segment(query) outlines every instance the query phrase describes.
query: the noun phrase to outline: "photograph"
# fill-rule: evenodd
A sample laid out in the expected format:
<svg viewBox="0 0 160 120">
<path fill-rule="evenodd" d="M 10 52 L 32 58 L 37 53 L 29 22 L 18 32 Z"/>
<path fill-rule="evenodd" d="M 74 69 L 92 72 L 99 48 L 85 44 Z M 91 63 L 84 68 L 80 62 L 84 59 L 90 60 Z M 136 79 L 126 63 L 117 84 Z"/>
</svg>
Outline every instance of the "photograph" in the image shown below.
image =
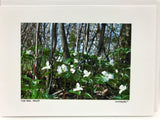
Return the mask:
<svg viewBox="0 0 160 120">
<path fill-rule="evenodd" d="M 35 23 L 31 23 L 23 22 L 20 24 L 21 28 L 21 45 L 20 49 L 21 53 L 20 57 L 21 61 L 21 78 L 20 83 L 21 87 L 21 99 L 40 99 L 67 100 L 71 99 L 76 100 L 130 100 L 130 85 L 131 59 L 131 55 L 132 23 L 59 23 L 55 22 L 51 23 Z"/>
</svg>

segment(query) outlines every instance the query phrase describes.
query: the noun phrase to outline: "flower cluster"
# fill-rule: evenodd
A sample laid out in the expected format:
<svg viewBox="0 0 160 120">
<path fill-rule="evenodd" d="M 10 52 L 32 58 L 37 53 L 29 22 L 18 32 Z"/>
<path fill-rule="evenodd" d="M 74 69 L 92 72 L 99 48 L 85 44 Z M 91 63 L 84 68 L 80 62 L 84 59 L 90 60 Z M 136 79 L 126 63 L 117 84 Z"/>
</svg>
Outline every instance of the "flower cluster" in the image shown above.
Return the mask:
<svg viewBox="0 0 160 120">
<path fill-rule="evenodd" d="M 62 57 L 59 56 L 57 60 L 55 61 L 59 62 L 62 62 Z"/>
<path fill-rule="evenodd" d="M 61 74 L 63 72 L 67 72 L 68 70 L 66 65 L 64 64 L 60 65 L 62 66 L 58 66 L 57 70 L 58 74 Z"/>
<path fill-rule="evenodd" d="M 71 69 L 70 67 L 70 71 L 73 75 L 74 74 L 76 70 L 75 69 L 73 65 L 70 65 Z"/>
</svg>

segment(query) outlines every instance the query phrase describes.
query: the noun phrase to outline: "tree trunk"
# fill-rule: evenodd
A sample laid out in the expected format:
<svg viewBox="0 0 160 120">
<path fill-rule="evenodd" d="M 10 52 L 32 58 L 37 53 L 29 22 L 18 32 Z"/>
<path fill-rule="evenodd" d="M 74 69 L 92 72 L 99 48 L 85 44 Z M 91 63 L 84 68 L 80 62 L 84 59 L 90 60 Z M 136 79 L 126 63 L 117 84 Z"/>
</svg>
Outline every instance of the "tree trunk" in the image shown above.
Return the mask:
<svg viewBox="0 0 160 120">
<path fill-rule="evenodd" d="M 120 36 L 120 45 L 121 47 L 126 48 L 129 46 L 131 46 L 131 24 L 122 24 L 122 26 L 120 34 L 121 38 Z M 129 64 L 130 64 L 130 59 L 131 53 L 128 53 L 125 59 L 125 62 Z"/>
<path fill-rule="evenodd" d="M 51 72 L 49 78 L 49 82 L 48 93 L 49 93 L 51 85 L 54 81 L 53 80 L 53 72 L 54 66 L 53 65 L 54 57 L 53 56 L 56 48 L 57 42 L 57 23 L 52 23 L 52 35 L 51 48 L 50 62 L 51 68 Z"/>
<path fill-rule="evenodd" d="M 88 53 L 89 53 L 93 45 L 93 43 L 95 39 L 96 38 L 99 31 L 98 27 L 94 34 L 93 39 L 92 37 L 90 48 L 89 46 Z"/>
<path fill-rule="evenodd" d="M 97 55 L 98 57 L 100 55 L 103 49 L 104 45 L 103 42 L 104 44 L 104 38 L 105 28 L 106 24 L 102 24 L 101 33 L 100 34 L 100 38 L 98 46 Z"/>
<path fill-rule="evenodd" d="M 82 25 L 78 24 L 77 32 L 77 36 L 76 47 L 76 54 L 79 50 L 79 45 L 80 39 L 81 35 L 80 37 L 81 34 L 83 23 L 81 24 Z"/>
<path fill-rule="evenodd" d="M 86 28 L 86 33 L 85 40 L 84 49 L 84 53 L 88 52 L 87 51 L 88 44 L 89 38 L 89 23 L 87 23 Z"/>
<path fill-rule="evenodd" d="M 70 58 L 70 53 L 69 52 L 67 40 L 65 35 L 64 24 L 65 23 L 59 23 L 59 29 L 61 40 L 62 45 L 63 53 L 64 58 L 66 59 Z"/>
<path fill-rule="evenodd" d="M 35 37 L 35 58 L 33 70 L 33 75 L 32 80 L 34 80 L 36 71 L 37 63 L 38 49 L 38 32 L 39 24 L 37 22 L 36 24 Z"/>
</svg>

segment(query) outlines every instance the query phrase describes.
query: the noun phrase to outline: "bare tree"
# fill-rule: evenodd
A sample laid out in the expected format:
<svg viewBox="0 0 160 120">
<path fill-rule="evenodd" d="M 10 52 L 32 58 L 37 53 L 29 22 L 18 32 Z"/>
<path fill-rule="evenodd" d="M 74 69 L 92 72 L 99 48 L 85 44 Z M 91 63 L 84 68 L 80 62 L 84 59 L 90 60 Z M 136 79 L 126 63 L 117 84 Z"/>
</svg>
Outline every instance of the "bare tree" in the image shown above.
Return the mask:
<svg viewBox="0 0 160 120">
<path fill-rule="evenodd" d="M 77 31 L 77 35 L 76 46 L 76 50 L 74 51 L 78 52 L 79 50 L 79 45 L 81 34 L 83 23 L 81 24 L 82 25 L 78 24 Z"/>
<path fill-rule="evenodd" d="M 54 57 L 53 56 L 56 48 L 57 42 L 57 23 L 52 23 L 52 35 L 51 48 L 50 62 L 51 68 L 51 72 L 49 77 L 50 81 L 49 82 L 48 93 L 49 93 L 51 85 L 53 81 L 53 70 L 54 68 L 53 63 Z"/>
<path fill-rule="evenodd" d="M 103 49 L 104 45 L 103 46 L 104 41 L 104 37 L 105 29 L 106 24 L 102 24 L 102 26 L 100 34 L 100 38 L 98 46 L 97 55 L 98 57 L 100 55 Z"/>
<path fill-rule="evenodd" d="M 65 23 L 59 23 L 59 29 L 61 40 L 62 45 L 63 53 L 64 58 L 66 59 L 70 58 L 70 53 L 69 52 L 67 40 L 65 35 L 64 24 Z"/>
<path fill-rule="evenodd" d="M 88 45 L 89 37 L 89 23 L 87 23 L 86 26 L 86 33 L 84 45 L 84 51 L 86 54 Z"/>
<path fill-rule="evenodd" d="M 35 76 L 36 71 L 35 73 L 35 71 L 37 66 L 37 62 L 38 50 L 38 32 L 39 24 L 37 22 L 36 24 L 35 37 L 35 59 L 34 64 L 33 75 L 32 80 L 34 80 Z"/>
</svg>

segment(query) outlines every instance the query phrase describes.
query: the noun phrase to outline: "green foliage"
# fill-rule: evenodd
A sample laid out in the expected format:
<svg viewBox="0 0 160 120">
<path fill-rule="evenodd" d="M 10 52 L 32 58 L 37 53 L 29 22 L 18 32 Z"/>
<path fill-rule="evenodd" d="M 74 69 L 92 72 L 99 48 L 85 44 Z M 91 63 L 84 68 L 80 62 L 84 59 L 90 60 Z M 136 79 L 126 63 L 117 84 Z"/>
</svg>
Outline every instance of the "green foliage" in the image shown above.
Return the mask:
<svg viewBox="0 0 160 120">
<path fill-rule="evenodd" d="M 59 56 L 63 55 L 57 51 L 55 53 L 55 57 L 57 57 L 54 62 L 54 71 L 55 77 L 61 78 L 59 80 L 55 80 L 54 85 L 60 81 L 61 81 L 61 89 L 66 89 L 64 90 L 69 92 L 68 93 L 72 95 L 73 98 L 84 99 L 94 99 L 94 96 L 96 96 L 96 92 L 99 91 L 103 92 L 103 88 L 107 88 L 110 90 L 114 89 L 114 91 L 112 91 L 113 97 L 109 99 L 122 99 L 124 100 L 129 99 L 129 87 L 130 69 L 129 65 L 125 64 L 118 64 L 114 61 L 113 65 L 108 61 L 102 58 L 101 59 L 94 55 L 90 55 L 86 54 L 81 57 L 81 59 L 79 59 L 79 56 L 81 56 L 81 53 L 78 53 L 74 56 L 72 51 L 71 56 L 72 57 L 64 61 L 63 62 L 63 58 L 61 61 L 57 61 Z M 40 79 L 34 79 L 34 80 L 26 75 L 22 75 L 22 79 L 21 90 L 23 94 L 25 92 L 24 98 L 29 99 L 27 98 L 38 99 L 56 99 L 59 97 L 58 96 L 46 93 L 47 89 L 46 89 L 44 80 L 41 80 L 44 78 L 50 75 L 51 71 L 49 70 L 43 70 L 42 74 Z M 115 52 L 110 54 L 110 56 L 117 56 L 120 51 L 122 52 L 120 53 L 126 54 L 131 51 L 129 50 L 131 49 L 116 49 Z M 106 71 L 108 74 L 112 74 L 114 77 L 114 79 L 110 79 L 106 81 L 105 77 L 102 73 L 102 71 Z M 75 88 L 76 83 L 78 83 L 82 86 L 83 90 L 75 91 L 72 90 Z M 119 88 L 120 85 L 126 85 L 128 89 L 124 90 L 120 95 L 119 93 L 120 89 Z M 33 56 L 27 57 L 25 57 L 30 55 L 24 53 L 23 58 L 23 59 L 30 60 L 30 58 L 34 58 Z M 84 77 L 84 70 L 90 71 L 91 73 L 86 77 Z M 59 65 L 61 67 L 62 72 L 60 73 L 59 74 L 57 69 Z M 66 72 L 63 68 L 62 70 L 62 65 L 66 66 L 67 71 Z M 75 69 L 74 74 L 71 70 Z M 79 62 L 75 62 L 75 59 L 79 60 L 78 61 Z M 44 65 L 42 66 L 45 66 L 45 62 L 43 63 Z M 96 63 L 96 66 L 93 65 Z M 101 87 L 96 87 L 96 86 L 100 86 Z"/>
<path fill-rule="evenodd" d="M 70 93 L 80 96 L 81 95 L 81 91 L 77 91 L 69 90 L 69 94 Z"/>
<path fill-rule="evenodd" d="M 101 56 L 97 56 L 93 51 L 93 49 L 88 53 L 82 53 L 83 45 L 78 46 L 81 50 L 75 53 L 75 45 L 77 38 L 77 31 L 73 29 L 74 28 L 69 29 L 69 25 L 66 24 L 68 27 L 67 31 L 64 30 L 66 34 L 68 46 L 70 54 L 70 58 L 64 60 L 62 49 L 60 42 L 62 40 L 57 40 L 57 47 L 54 52 L 51 58 L 51 38 L 46 36 L 49 34 L 51 29 L 49 27 L 43 31 L 45 26 L 38 28 L 41 30 L 39 34 L 39 38 L 42 37 L 42 39 L 38 41 L 38 57 L 35 53 L 35 47 L 34 42 L 29 43 L 29 46 L 21 45 L 22 48 L 21 53 L 21 98 L 28 99 L 106 99 L 125 100 L 129 100 L 130 86 L 130 64 L 127 57 L 131 54 L 131 49 L 127 41 L 124 46 L 120 44 L 122 41 L 119 40 L 120 43 L 117 43 L 117 39 L 120 39 L 120 34 L 117 33 L 121 32 L 115 26 L 111 25 L 106 25 L 106 30 L 107 34 L 104 35 L 104 43 L 107 48 L 104 54 L 105 49 L 101 54 Z M 101 33 L 103 33 L 99 31 L 97 35 L 96 33 L 99 25 L 90 25 L 89 36 L 88 47 L 90 47 L 93 37 L 95 34 L 94 42 L 97 42 L 97 43 L 93 43 L 96 51 L 98 46 L 98 41 Z M 84 41 L 86 38 L 85 24 L 83 24 L 82 29 L 80 34 L 79 43 L 84 45 Z M 57 38 L 61 38 L 58 35 L 60 34 L 57 30 Z M 33 39 L 27 38 L 29 42 Z M 75 28 L 79 28 L 76 25 L 75 23 Z M 45 35 L 41 34 L 46 31 Z M 123 42 L 125 42 L 125 38 L 123 38 Z M 49 64 L 47 67 L 47 61 Z M 107 74 L 103 74 L 104 71 Z M 78 82 L 79 86 L 76 86 Z M 99 26 L 101 29 L 101 24 Z M 36 67 L 34 66 L 36 62 Z M 35 77 L 33 80 L 33 76 Z M 78 89 L 75 91 L 74 89 Z M 93 27 L 93 29 L 90 28 Z M 43 30 L 40 29 L 43 28 Z"/>
</svg>

